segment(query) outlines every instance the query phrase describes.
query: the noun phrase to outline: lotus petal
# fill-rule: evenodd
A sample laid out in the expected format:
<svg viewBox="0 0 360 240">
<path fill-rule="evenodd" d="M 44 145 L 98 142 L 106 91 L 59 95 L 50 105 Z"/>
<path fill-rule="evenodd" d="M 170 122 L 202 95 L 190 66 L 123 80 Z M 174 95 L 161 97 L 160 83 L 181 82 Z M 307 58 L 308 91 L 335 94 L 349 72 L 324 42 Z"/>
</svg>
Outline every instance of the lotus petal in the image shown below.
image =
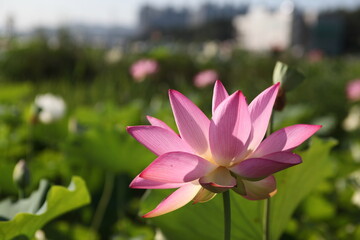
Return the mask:
<svg viewBox="0 0 360 240">
<path fill-rule="evenodd" d="M 170 131 L 164 128 L 156 126 L 134 126 L 132 127 L 128 127 L 127 130 L 134 138 L 146 147 L 151 151 L 158 156 L 168 152 L 179 151 L 193 153 L 192 148 L 188 146 L 188 144 L 172 131 Z"/>
<path fill-rule="evenodd" d="M 261 157 L 275 152 L 286 151 L 291 151 L 302 143 L 310 137 L 323 126 L 318 125 L 296 124 L 298 125 L 293 125 L 279 130 L 273 133 L 262 142 L 257 149 L 251 156 L 252 158 Z"/>
<path fill-rule="evenodd" d="M 235 165 L 228 170 L 230 170 L 243 178 L 250 179 L 259 179 L 264 178 L 274 173 L 285 169 L 301 163 L 301 157 L 296 154 L 288 152 L 279 152 L 267 155 L 262 158 L 253 158 L 247 159 Z"/>
<path fill-rule="evenodd" d="M 250 200 L 261 200 L 269 198 L 275 195 L 277 191 L 276 186 L 276 181 L 274 177 L 270 176 L 268 177 L 258 181 L 251 181 L 243 180 L 244 185 L 246 190 L 246 194 L 244 197 Z"/>
<path fill-rule="evenodd" d="M 251 141 L 248 147 L 250 149 L 256 149 L 263 139 L 267 130 L 273 107 L 279 88 L 280 84 L 279 83 L 270 87 L 257 96 L 249 105 L 249 111 L 253 128 Z"/>
<path fill-rule="evenodd" d="M 222 81 L 217 80 L 215 83 L 213 94 L 212 105 L 212 114 L 214 114 L 216 109 L 220 103 L 224 100 L 229 96 L 225 88 L 221 82 Z"/>
<path fill-rule="evenodd" d="M 155 217 L 163 214 L 168 213 L 182 207 L 192 200 L 198 193 L 199 191 L 202 187 L 198 184 L 189 183 L 181 187 L 171 194 L 166 198 L 153 210 L 143 216 L 145 218 Z"/>
<path fill-rule="evenodd" d="M 171 152 L 162 155 L 153 161 L 140 175 L 140 177 L 145 179 L 162 182 L 169 183 L 178 183 L 189 182 L 199 178 L 206 175 L 214 170 L 218 166 L 198 156 L 189 153 L 181 152 Z"/>
<path fill-rule="evenodd" d="M 211 151 L 214 159 L 220 166 L 228 166 L 231 162 L 236 160 L 246 149 L 245 146 L 251 130 L 251 123 L 247 104 L 245 98 L 239 90 L 223 101 L 217 108 L 211 122 L 209 133 Z"/>
<path fill-rule="evenodd" d="M 130 188 L 141 189 L 165 189 L 178 188 L 188 183 L 169 183 L 159 182 L 142 178 L 138 175 L 130 184 Z"/>
<path fill-rule="evenodd" d="M 199 155 L 203 155 L 207 153 L 209 149 L 208 136 L 210 121 L 202 111 L 198 107 L 182 94 L 174 90 L 169 90 L 169 97 L 176 123 L 180 133 L 181 138 L 185 140 Z"/>
</svg>

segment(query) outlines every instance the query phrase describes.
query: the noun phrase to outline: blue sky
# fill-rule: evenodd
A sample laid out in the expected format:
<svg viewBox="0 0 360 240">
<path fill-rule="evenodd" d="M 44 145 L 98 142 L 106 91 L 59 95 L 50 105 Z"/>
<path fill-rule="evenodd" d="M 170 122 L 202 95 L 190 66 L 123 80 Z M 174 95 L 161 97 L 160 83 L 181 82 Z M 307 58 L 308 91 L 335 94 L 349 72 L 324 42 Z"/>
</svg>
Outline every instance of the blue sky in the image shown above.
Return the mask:
<svg viewBox="0 0 360 240">
<path fill-rule="evenodd" d="M 22 30 L 41 25 L 44 26 L 54 26 L 70 22 L 80 22 L 100 24 L 111 24 L 133 26 L 136 24 L 138 10 L 141 5 L 148 3 L 157 6 L 171 6 L 182 7 L 186 6 L 196 8 L 205 2 L 210 2 L 222 4 L 230 3 L 237 4 L 245 3 L 264 4 L 275 6 L 281 3 L 283 0 L 0 0 L 0 28 L 4 26 L 5 20 L 11 14 L 15 19 L 15 25 L 17 29 Z M 339 7 L 352 7 L 360 5 L 360 0 L 295 0 L 295 3 L 299 6 L 306 9 L 318 9 Z"/>
</svg>

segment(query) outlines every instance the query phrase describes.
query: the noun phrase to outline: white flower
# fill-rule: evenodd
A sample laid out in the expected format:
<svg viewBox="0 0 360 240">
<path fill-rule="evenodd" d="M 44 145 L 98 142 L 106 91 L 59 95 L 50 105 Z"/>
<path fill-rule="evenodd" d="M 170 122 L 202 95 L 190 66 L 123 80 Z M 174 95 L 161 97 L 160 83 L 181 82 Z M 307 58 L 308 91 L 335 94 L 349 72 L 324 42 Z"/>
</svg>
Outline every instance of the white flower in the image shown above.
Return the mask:
<svg viewBox="0 0 360 240">
<path fill-rule="evenodd" d="M 66 108 L 65 102 L 62 98 L 49 93 L 42 95 L 38 95 L 35 99 L 35 105 L 37 109 L 38 113 L 38 119 L 43 123 L 50 123 L 57 120 L 61 119 L 64 115 Z"/>
</svg>

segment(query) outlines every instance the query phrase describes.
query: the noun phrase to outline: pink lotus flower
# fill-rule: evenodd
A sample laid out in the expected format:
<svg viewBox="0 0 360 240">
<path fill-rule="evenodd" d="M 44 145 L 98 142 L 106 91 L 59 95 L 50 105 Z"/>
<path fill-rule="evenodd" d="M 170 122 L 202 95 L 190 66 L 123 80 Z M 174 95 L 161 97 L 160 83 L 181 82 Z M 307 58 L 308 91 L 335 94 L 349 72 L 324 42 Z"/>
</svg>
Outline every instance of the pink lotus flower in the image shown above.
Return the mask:
<svg viewBox="0 0 360 240">
<path fill-rule="evenodd" d="M 212 110 L 213 115 L 210 121 L 201 110 L 182 94 L 174 90 L 169 91 L 171 105 L 180 135 L 176 134 L 170 127 L 160 120 L 149 116 L 150 126 L 135 126 L 127 128 L 128 132 L 137 140 L 159 157 L 153 162 L 134 179 L 130 185 L 131 188 L 152 189 L 158 189 L 179 188 L 165 199 L 153 210 L 148 213 L 143 217 L 155 217 L 175 210 L 183 206 L 192 200 L 194 203 L 205 202 L 213 198 L 216 194 L 231 189 L 248 199 L 257 200 L 269 198 L 276 193 L 276 182 L 272 174 L 300 163 L 302 158 L 291 151 L 315 133 L 321 126 L 300 124 L 284 128 L 275 132 L 263 140 L 269 121 L 276 96 L 279 89 L 279 84 L 274 85 L 267 89 L 258 96 L 248 105 L 243 94 L 238 91 L 229 96 L 221 82 L 217 81 L 214 89 Z"/>
<path fill-rule="evenodd" d="M 132 65 L 130 71 L 132 76 L 135 80 L 135 81 L 139 82 L 143 81 L 146 77 L 157 72 L 158 70 L 158 64 L 155 60 L 149 59 L 142 59 L 140 60 L 139 60 Z"/>
<path fill-rule="evenodd" d="M 194 78 L 194 85 L 197 87 L 202 88 L 214 83 L 217 79 L 218 81 L 218 75 L 216 71 L 214 70 L 206 70 L 198 73 Z"/>
<path fill-rule="evenodd" d="M 360 100 L 360 79 L 356 79 L 348 83 L 346 90 L 347 95 L 348 99 L 352 101 L 356 101 Z"/>
</svg>

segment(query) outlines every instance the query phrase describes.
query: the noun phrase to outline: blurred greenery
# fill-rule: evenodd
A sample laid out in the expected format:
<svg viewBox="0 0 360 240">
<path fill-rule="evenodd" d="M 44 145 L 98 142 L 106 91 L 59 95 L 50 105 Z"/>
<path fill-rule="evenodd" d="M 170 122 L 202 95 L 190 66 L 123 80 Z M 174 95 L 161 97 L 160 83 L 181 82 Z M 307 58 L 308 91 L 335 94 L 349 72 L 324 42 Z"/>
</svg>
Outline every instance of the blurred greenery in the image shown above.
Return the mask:
<svg viewBox="0 0 360 240">
<path fill-rule="evenodd" d="M 241 89 L 249 102 L 264 89 L 272 84 L 273 69 L 277 61 L 281 61 L 301 71 L 306 78 L 298 87 L 287 94 L 286 107 L 275 115 L 275 129 L 298 123 L 322 124 L 323 128 L 317 135 L 323 139 L 334 138 L 339 142 L 328 154 L 335 141 L 314 139 L 309 149 L 305 143 L 300 150 L 305 162 L 278 175 L 279 191 L 273 201 L 274 207 L 281 210 L 273 212 L 273 237 L 281 239 L 360 239 L 360 209 L 352 200 L 355 192 L 360 191 L 360 184 L 355 184 L 353 174 L 360 169 L 360 160 L 358 147 L 360 128 L 350 132 L 343 130 L 343 121 L 347 117 L 350 107 L 359 103 L 351 103 L 346 98 L 345 87 L 348 82 L 360 76 L 360 60 L 353 57 L 325 58 L 316 62 L 304 58 L 296 59 L 286 52 L 279 55 L 250 53 L 219 42 L 210 43 L 216 48 L 210 55 L 200 43 L 188 44 L 135 43 L 123 48 L 121 56 L 115 60 L 108 60 L 108 50 L 79 44 L 63 30 L 59 30 L 57 42 L 49 41 L 43 32 L 27 42 L 21 42 L 15 39 L 0 54 L 0 199 L 17 198 L 17 189 L 12 180 L 12 170 L 20 159 L 26 159 L 31 173 L 31 183 L 26 192 L 27 196 L 38 187 L 40 180 L 45 178 L 53 184 L 66 185 L 74 174 L 84 178 L 92 200 L 90 205 L 64 215 L 42 227 L 42 231 L 48 239 L 153 239 L 160 227 L 169 239 L 199 239 L 191 236 L 205 236 L 204 228 L 197 227 L 205 224 L 214 238 L 222 235 L 222 225 L 216 216 L 222 213 L 218 197 L 209 203 L 187 206 L 176 212 L 146 222 L 138 214 L 140 206 L 154 207 L 164 195 L 157 190 L 145 202 L 140 200 L 145 191 L 129 189 L 128 185 L 135 176 L 155 158 L 153 154 L 129 136 L 125 126 L 146 124 L 146 115 L 155 116 L 176 129 L 167 95 L 168 89 L 176 89 L 190 98 L 210 117 L 211 109 L 212 87 L 196 88 L 193 84 L 193 78 L 197 72 L 206 69 L 215 69 L 229 92 Z M 242 212 L 242 208 L 262 203 L 250 202 L 232 193 L 235 210 L 241 219 L 251 219 L 245 222 L 234 220 L 234 236 L 243 236 L 247 239 L 256 239 L 261 232 L 260 218 L 262 209 Z M 34 120 L 34 100 L 37 95 L 49 92 L 62 97 L 67 105 L 66 114 L 60 121 L 46 124 Z M 142 82 L 134 82 L 129 71 L 130 65 L 140 58 L 154 58 L 159 64 L 159 71 Z M 296 201 L 283 204 L 286 209 L 282 211 L 279 199 L 290 198 L 289 193 Z M 211 212 L 216 217 L 210 218 L 207 212 Z M 95 215 L 100 216 L 99 220 L 94 220 Z M 283 177 L 290 180 L 282 182 Z M 286 184 L 292 185 L 284 190 Z"/>
</svg>

